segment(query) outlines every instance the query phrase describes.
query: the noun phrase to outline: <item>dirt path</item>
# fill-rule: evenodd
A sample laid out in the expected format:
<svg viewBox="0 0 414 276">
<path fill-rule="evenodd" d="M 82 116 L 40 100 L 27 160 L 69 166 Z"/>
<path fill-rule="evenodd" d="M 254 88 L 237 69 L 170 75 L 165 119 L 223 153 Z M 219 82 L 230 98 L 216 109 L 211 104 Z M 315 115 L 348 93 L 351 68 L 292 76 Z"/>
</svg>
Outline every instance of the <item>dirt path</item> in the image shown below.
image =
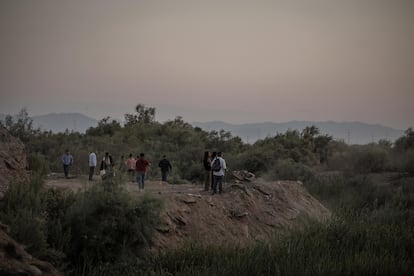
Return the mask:
<svg viewBox="0 0 414 276">
<path fill-rule="evenodd" d="M 91 187 L 93 185 L 103 183 L 99 176 L 95 176 L 93 181 L 88 181 L 88 175 L 82 175 L 66 179 L 62 174 L 56 174 L 56 173 L 48 176 L 45 182 L 45 186 L 49 188 L 68 189 L 75 191 L 81 191 Z M 145 180 L 145 192 L 153 194 L 173 194 L 192 193 L 203 194 L 207 195 L 209 193 L 204 191 L 202 185 L 186 184 L 181 184 L 175 185 L 160 181 L 152 180 Z M 135 182 L 131 182 L 127 181 L 122 184 L 129 192 L 138 193 L 138 184 Z"/>
</svg>

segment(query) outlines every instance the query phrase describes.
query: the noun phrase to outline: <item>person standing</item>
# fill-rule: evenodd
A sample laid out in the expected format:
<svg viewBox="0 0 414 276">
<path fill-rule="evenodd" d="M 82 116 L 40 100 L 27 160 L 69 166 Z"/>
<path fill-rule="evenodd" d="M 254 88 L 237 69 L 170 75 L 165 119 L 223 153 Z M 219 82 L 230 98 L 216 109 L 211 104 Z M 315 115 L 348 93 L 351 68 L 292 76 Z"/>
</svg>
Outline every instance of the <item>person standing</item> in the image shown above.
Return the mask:
<svg viewBox="0 0 414 276">
<path fill-rule="evenodd" d="M 113 167 L 114 165 L 113 160 L 111 155 L 109 155 L 109 152 L 106 152 L 101 162 L 100 168 L 102 179 L 104 179 L 108 176 L 113 176 Z"/>
<path fill-rule="evenodd" d="M 209 191 L 210 187 L 212 186 L 211 183 L 211 174 L 212 176 L 211 167 L 211 155 L 209 151 L 205 151 L 204 156 L 203 163 L 205 171 L 204 188 L 205 191 Z"/>
<path fill-rule="evenodd" d="M 126 165 L 128 173 L 129 179 L 130 182 L 134 182 L 136 166 L 136 160 L 131 153 L 129 156 L 127 160 L 126 161 Z"/>
<path fill-rule="evenodd" d="M 97 165 L 97 158 L 95 152 L 91 151 L 89 155 L 89 181 L 92 181 L 96 165 Z"/>
<path fill-rule="evenodd" d="M 127 170 L 126 163 L 126 159 L 125 161 L 124 155 L 121 155 L 119 163 L 119 169 L 120 173 L 124 174 Z"/>
<path fill-rule="evenodd" d="M 66 148 L 65 153 L 62 157 L 62 161 L 63 167 L 65 178 L 68 178 L 70 166 L 73 165 L 73 157 L 70 153 L 68 149 L 67 150 Z"/>
<path fill-rule="evenodd" d="M 211 166 L 213 174 L 213 190 L 212 194 L 216 194 L 217 192 L 217 187 L 218 189 L 220 194 L 224 190 L 222 189 L 223 181 L 226 169 L 226 163 L 224 159 L 222 157 L 222 152 L 218 152 L 216 159 L 215 157 L 211 163 Z M 217 165 L 217 167 L 215 163 L 219 164 Z"/>
<path fill-rule="evenodd" d="M 169 161 L 169 160 L 166 159 L 166 155 L 163 155 L 163 159 L 159 161 L 159 162 L 158 166 L 160 167 L 162 175 L 162 181 L 166 182 L 168 174 L 172 171 L 172 167 Z"/>
<path fill-rule="evenodd" d="M 150 162 L 144 158 L 144 153 L 140 153 L 140 156 L 136 162 L 137 179 L 139 191 L 143 190 L 144 188 L 144 181 L 147 170 L 150 165 Z"/>
<path fill-rule="evenodd" d="M 210 169 L 210 174 L 211 186 L 211 190 L 213 190 L 214 184 L 214 182 L 213 171 Z M 217 152 L 215 151 L 213 151 L 211 155 L 210 162 L 216 158 L 217 156 Z M 210 164 L 210 168 L 211 168 L 211 162 Z"/>
</svg>

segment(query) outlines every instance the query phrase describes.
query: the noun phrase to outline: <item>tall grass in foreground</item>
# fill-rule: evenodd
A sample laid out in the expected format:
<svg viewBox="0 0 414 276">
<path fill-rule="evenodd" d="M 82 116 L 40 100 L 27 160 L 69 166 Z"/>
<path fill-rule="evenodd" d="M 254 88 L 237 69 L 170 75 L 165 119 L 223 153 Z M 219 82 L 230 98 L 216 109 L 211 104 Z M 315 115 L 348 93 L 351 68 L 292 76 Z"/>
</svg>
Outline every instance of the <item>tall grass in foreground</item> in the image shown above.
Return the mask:
<svg viewBox="0 0 414 276">
<path fill-rule="evenodd" d="M 326 223 L 314 223 L 302 230 L 292 232 L 286 236 L 281 236 L 271 241 L 267 244 L 258 244 L 254 247 L 242 248 L 203 247 L 192 246 L 175 251 L 162 254 L 153 260 L 154 272 L 160 275 L 214 275 L 413 275 L 414 271 L 413 251 L 414 245 L 414 226 L 404 225 L 391 225 L 377 224 L 364 214 L 344 213 L 339 217 Z"/>
</svg>

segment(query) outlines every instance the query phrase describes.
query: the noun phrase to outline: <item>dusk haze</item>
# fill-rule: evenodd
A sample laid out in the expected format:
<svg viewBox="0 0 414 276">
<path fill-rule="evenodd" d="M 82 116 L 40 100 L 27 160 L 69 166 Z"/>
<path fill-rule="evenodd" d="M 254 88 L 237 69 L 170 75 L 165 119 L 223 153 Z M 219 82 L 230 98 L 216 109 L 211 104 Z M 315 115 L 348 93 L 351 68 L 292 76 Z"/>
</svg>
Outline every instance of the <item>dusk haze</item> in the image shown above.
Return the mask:
<svg viewBox="0 0 414 276">
<path fill-rule="evenodd" d="M 414 275 L 414 0 L 25 0 L 0 0 L 0 275 L 80 275 L 84 276 L 187 275 L 251 276 L 256 275 Z"/>
<path fill-rule="evenodd" d="M 156 120 L 163 121 L 179 116 L 188 122 L 218 120 L 231 123 L 280 122 L 295 120 L 348 122 L 357 121 L 403 129 L 414 126 L 414 1 L 153 1 L 109 1 L 103 0 L 73 1 L 27 1 L 3 0 L 0 4 L 0 114 L 15 114 L 25 106 L 31 116 L 52 113 L 78 112 L 99 120 L 107 116 L 122 120 L 125 113 L 133 112 L 136 104 L 141 103 L 156 108 Z"/>
</svg>

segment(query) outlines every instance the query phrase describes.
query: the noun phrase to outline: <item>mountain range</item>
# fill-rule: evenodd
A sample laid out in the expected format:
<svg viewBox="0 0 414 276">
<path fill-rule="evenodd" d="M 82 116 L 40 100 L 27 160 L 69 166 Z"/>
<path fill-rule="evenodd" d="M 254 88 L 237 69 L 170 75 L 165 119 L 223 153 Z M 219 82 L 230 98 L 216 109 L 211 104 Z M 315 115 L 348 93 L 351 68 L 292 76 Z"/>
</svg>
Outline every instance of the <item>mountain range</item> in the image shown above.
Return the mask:
<svg viewBox="0 0 414 276">
<path fill-rule="evenodd" d="M 327 121 L 323 122 L 313 121 L 291 121 L 279 123 L 271 122 L 240 124 L 232 124 L 220 121 L 212 121 L 210 122 L 194 122 L 193 125 L 202 128 L 203 130 L 210 131 L 214 130 L 218 131 L 223 129 L 230 132 L 234 136 L 239 136 L 244 142 L 251 143 L 269 136 L 273 136 L 279 133 L 284 133 L 288 130 L 296 130 L 301 131 L 308 126 L 316 126 L 322 135 L 326 134 L 332 136 L 334 139 L 341 140 L 349 144 L 365 144 L 373 142 L 378 142 L 381 138 L 392 142 L 404 135 L 404 131 L 399 129 L 384 126 L 377 124 L 370 124 L 359 122 L 341 122 Z"/>
<path fill-rule="evenodd" d="M 87 116 L 80 113 L 51 113 L 46 115 L 34 116 L 30 116 L 33 121 L 33 128 L 39 128 L 42 130 L 48 131 L 50 130 L 55 133 L 64 132 L 67 130 L 70 131 L 76 131 L 81 133 L 85 133 L 88 128 L 97 126 L 98 122 L 97 120 Z M 6 115 L 0 113 L 0 120 L 3 122 Z"/>
<path fill-rule="evenodd" d="M 249 123 L 241 124 L 233 124 L 220 121 L 211 121 L 207 122 L 193 122 L 192 125 L 200 128 L 206 131 L 221 130 L 229 131 L 234 136 L 239 136 L 244 142 L 251 143 L 269 136 L 273 136 L 279 133 L 284 133 L 288 130 L 296 130 L 301 131 L 308 126 L 315 126 L 319 128 L 321 134 L 327 134 L 338 140 L 342 140 L 349 144 L 365 144 L 373 142 L 377 142 L 381 139 L 385 139 L 392 142 L 404 135 L 404 130 L 398 129 L 377 124 L 369 124 L 361 122 L 307 121 L 291 121 L 278 123 L 274 122 Z M 79 113 L 52 113 L 39 116 L 32 116 L 33 126 L 40 129 L 55 132 L 75 131 L 83 133 L 90 127 L 95 127 L 99 122 L 95 119 Z M 6 115 L 0 113 L 0 120 L 3 121 Z"/>
</svg>

